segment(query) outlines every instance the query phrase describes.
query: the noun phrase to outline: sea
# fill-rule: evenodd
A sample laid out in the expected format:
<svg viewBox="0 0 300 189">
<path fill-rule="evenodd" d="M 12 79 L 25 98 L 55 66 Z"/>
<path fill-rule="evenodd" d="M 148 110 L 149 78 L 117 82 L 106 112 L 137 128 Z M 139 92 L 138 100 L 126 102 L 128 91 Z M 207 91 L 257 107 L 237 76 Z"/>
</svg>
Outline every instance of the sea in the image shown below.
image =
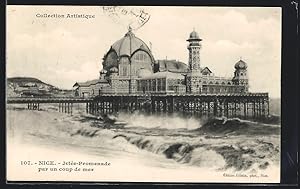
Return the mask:
<svg viewBox="0 0 300 189">
<path fill-rule="evenodd" d="M 84 105 L 78 104 L 73 106 L 72 114 L 59 113 L 57 105 L 40 105 L 40 110 L 28 110 L 25 105 L 8 105 L 6 121 L 8 178 L 12 180 L 38 180 L 75 181 L 122 182 L 252 182 L 280 182 L 280 124 L 268 124 L 235 118 L 226 118 L 184 117 L 176 114 L 168 115 L 163 114 L 147 115 L 137 112 L 120 112 L 116 114 L 102 115 L 91 115 L 86 113 Z M 58 164 L 69 163 L 69 167 L 61 165 L 72 172 L 56 171 L 42 171 L 43 166 L 38 166 L 40 160 L 57 162 L 55 167 L 59 168 Z M 76 166 L 72 165 L 79 162 L 86 163 L 87 167 L 94 170 L 91 172 L 75 171 Z M 32 166 L 20 165 L 26 161 L 31 161 Z M 26 171 L 21 173 L 17 170 L 22 169 Z M 98 167 L 94 164 L 104 164 Z"/>
</svg>

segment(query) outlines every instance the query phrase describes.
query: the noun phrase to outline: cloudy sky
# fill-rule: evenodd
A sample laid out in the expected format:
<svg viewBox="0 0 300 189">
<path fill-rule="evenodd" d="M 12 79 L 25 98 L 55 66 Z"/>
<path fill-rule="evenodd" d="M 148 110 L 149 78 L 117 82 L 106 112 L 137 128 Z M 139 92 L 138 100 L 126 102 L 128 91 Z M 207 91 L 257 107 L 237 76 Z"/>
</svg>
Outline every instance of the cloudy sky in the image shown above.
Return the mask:
<svg viewBox="0 0 300 189">
<path fill-rule="evenodd" d="M 229 77 L 233 77 L 234 65 L 240 58 L 247 62 L 250 82 L 250 91 L 255 92 L 269 92 L 271 97 L 280 97 L 281 43 L 281 9 L 277 8 L 205 7 L 121 7 L 129 12 L 138 12 L 142 10 L 150 16 L 149 22 L 137 29 L 133 32 L 147 44 L 152 43 L 152 51 L 156 59 L 174 59 L 187 62 L 188 58 L 187 44 L 186 40 L 193 28 L 197 31 L 202 39 L 201 60 L 201 66 L 208 66 L 216 75 Z M 116 9 L 113 16 L 101 7 L 59 6 L 8 6 L 7 13 L 7 77 L 22 76 L 36 77 L 46 82 L 61 88 L 70 89 L 76 81 L 84 81 L 98 78 L 102 67 L 101 63 L 103 56 L 114 42 L 124 36 L 129 24 L 135 25 L 138 20 L 134 17 L 121 14 L 121 9 Z M 94 19 L 37 18 L 37 14 L 84 14 L 95 15 Z"/>
</svg>

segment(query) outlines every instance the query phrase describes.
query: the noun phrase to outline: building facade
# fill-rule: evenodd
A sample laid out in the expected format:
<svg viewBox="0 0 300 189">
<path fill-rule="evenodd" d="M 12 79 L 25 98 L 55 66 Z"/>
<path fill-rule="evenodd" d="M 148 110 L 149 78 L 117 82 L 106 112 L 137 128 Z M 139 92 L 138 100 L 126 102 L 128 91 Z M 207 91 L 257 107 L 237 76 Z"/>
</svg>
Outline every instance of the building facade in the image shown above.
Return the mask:
<svg viewBox="0 0 300 189">
<path fill-rule="evenodd" d="M 196 94 L 241 93 L 247 93 L 249 88 L 248 81 L 247 65 L 243 60 L 239 60 L 234 66 L 234 73 L 232 78 L 219 77 L 215 76 L 211 70 L 207 67 L 202 67 L 201 58 L 201 39 L 196 31 L 192 31 L 187 40 L 189 46 L 187 46 L 189 58 L 188 64 L 174 60 L 155 60 L 153 55 L 149 47 L 142 40 L 135 36 L 130 27 L 125 36 L 113 44 L 103 58 L 102 64 L 103 68 L 100 72 L 99 78 L 94 80 L 80 83 L 81 82 L 74 83 L 75 91 L 75 95 L 81 97 L 88 97 L 97 96 L 103 94 L 149 94 L 153 93 L 164 94 Z"/>
</svg>

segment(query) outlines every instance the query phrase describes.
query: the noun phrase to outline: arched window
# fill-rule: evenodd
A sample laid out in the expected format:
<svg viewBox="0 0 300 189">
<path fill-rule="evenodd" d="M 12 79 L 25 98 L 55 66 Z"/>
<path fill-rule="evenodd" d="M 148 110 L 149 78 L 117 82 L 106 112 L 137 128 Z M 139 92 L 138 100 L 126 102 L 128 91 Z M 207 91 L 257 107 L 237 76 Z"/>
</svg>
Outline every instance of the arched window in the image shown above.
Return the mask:
<svg viewBox="0 0 300 189">
<path fill-rule="evenodd" d="M 145 52 L 145 51 L 140 50 L 136 52 L 135 52 L 131 58 L 131 74 L 133 75 L 137 75 L 137 71 L 142 68 L 146 69 L 152 72 L 152 63 L 150 55 Z"/>
<path fill-rule="evenodd" d="M 104 62 L 104 69 L 109 70 L 109 68 L 114 67 L 118 67 L 118 56 L 116 52 L 115 51 L 111 51 L 106 57 L 105 61 Z"/>
<path fill-rule="evenodd" d="M 129 61 L 128 57 L 121 57 L 119 63 L 119 70 L 120 76 L 128 76 L 131 74 L 129 73 L 130 69 Z"/>
</svg>

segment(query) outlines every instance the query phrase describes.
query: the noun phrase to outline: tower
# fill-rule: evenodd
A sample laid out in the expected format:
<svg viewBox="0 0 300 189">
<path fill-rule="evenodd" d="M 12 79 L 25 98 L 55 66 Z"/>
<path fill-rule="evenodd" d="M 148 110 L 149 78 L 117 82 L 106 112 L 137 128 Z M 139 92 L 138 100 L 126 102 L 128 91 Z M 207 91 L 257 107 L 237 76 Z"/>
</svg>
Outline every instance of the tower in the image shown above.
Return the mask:
<svg viewBox="0 0 300 189">
<path fill-rule="evenodd" d="M 239 91 L 242 92 L 248 92 L 249 85 L 248 82 L 247 63 L 240 59 L 235 65 L 235 69 L 234 76 L 232 80 L 235 85 L 237 85 L 242 86 L 242 90 Z"/>
<path fill-rule="evenodd" d="M 189 69 L 188 73 L 186 77 L 187 81 L 187 92 L 192 93 L 200 93 L 201 91 L 201 76 L 200 59 L 200 55 L 201 43 L 199 43 L 203 40 L 201 39 L 196 31 L 194 31 L 190 33 L 189 39 L 186 40 L 189 42 L 189 43 L 187 48 L 189 52 L 189 60 L 188 69 Z"/>
</svg>

